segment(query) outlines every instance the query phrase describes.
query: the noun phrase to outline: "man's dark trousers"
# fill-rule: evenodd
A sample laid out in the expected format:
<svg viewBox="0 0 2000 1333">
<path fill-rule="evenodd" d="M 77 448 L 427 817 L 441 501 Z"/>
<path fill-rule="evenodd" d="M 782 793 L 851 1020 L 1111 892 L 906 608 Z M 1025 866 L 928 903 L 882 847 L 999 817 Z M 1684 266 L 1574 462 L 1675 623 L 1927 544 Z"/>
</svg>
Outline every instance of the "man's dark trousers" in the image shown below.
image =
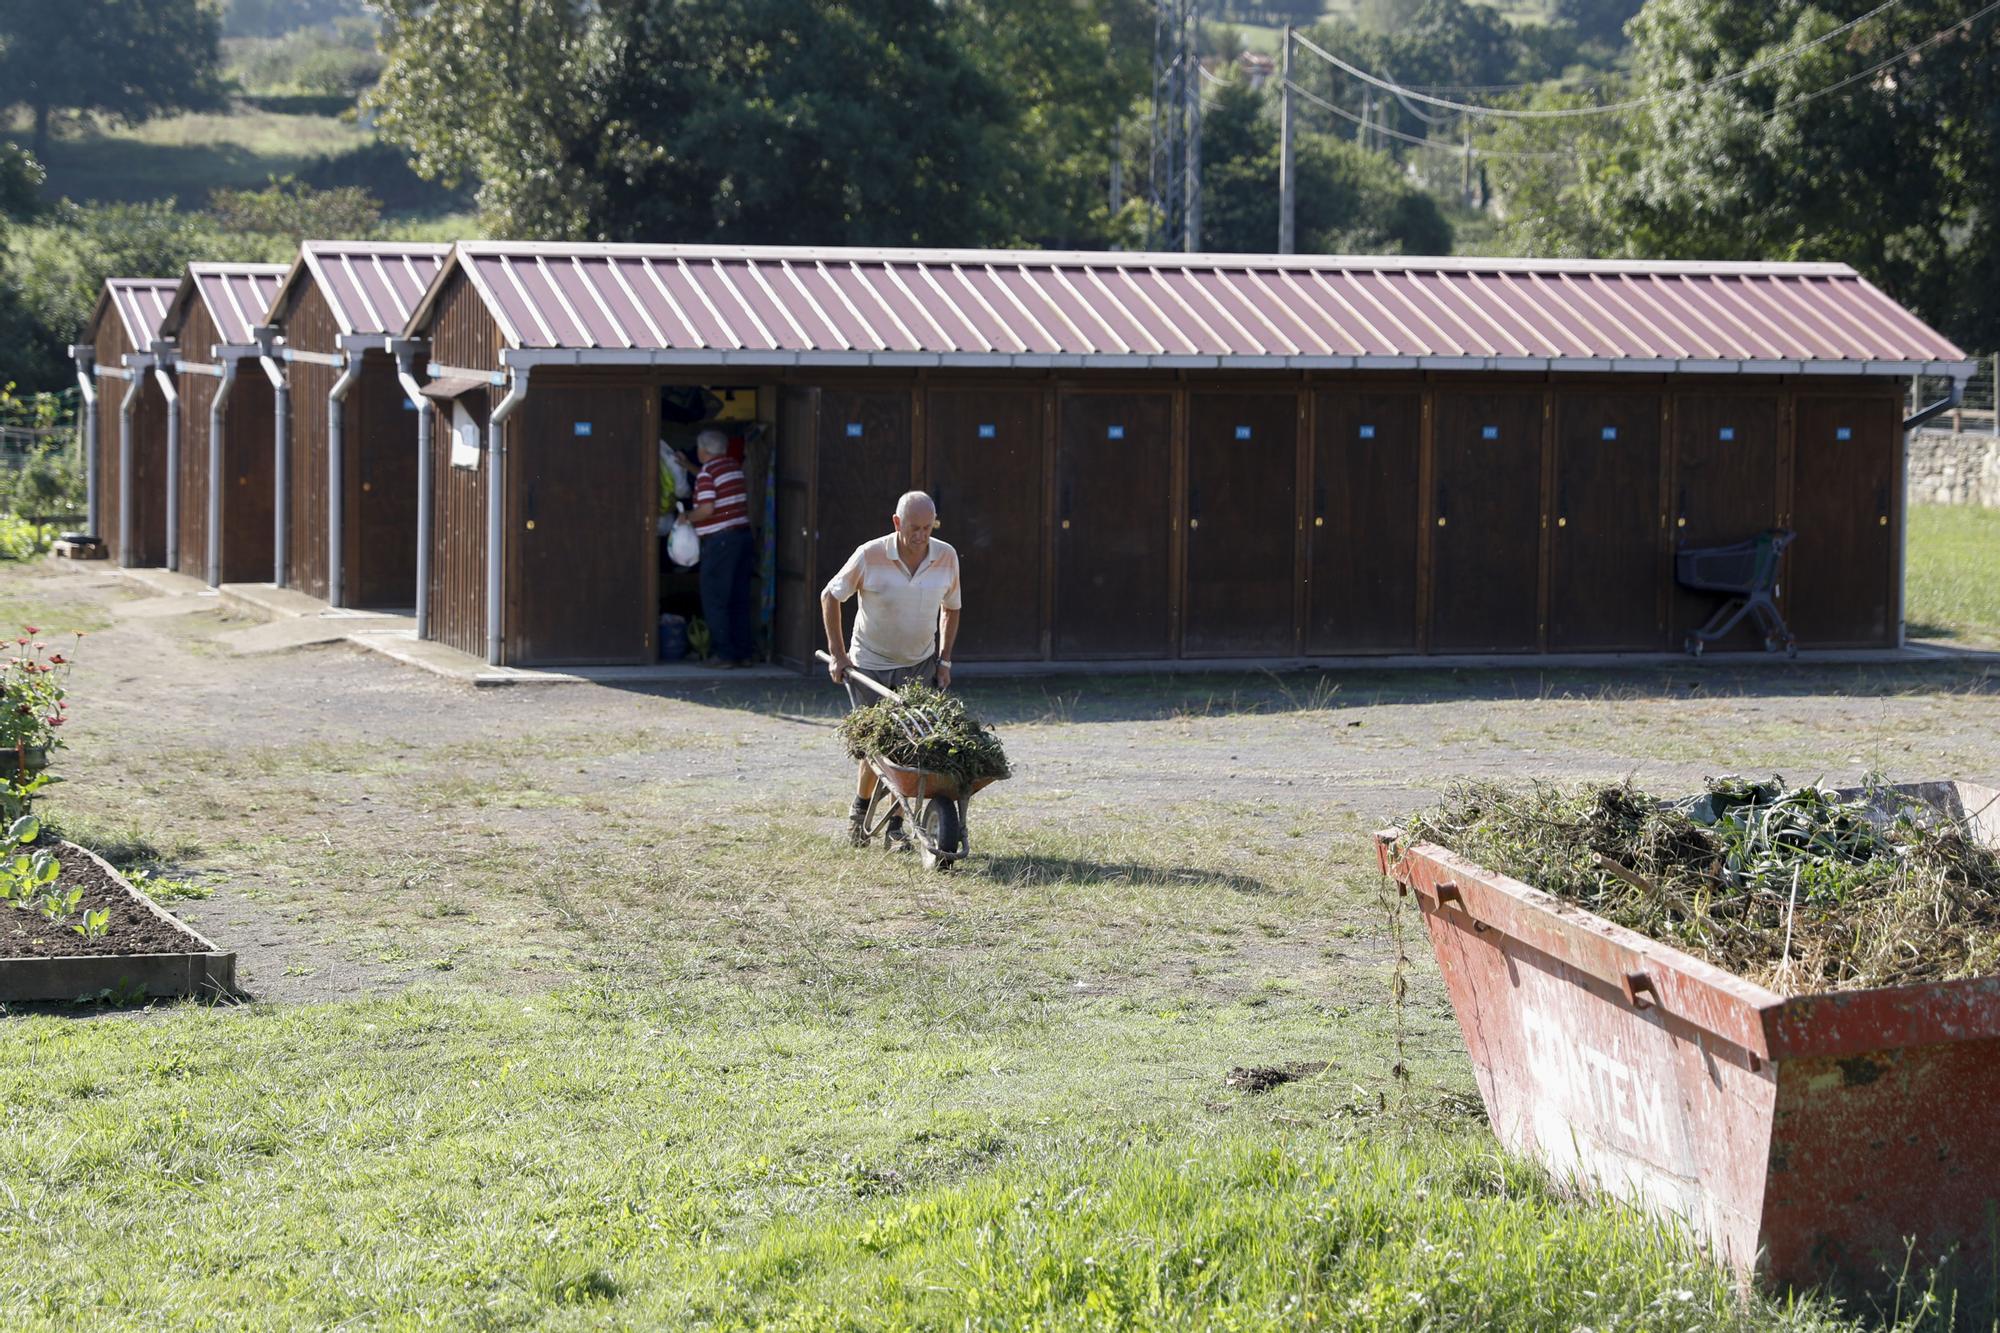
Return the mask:
<svg viewBox="0 0 2000 1333">
<path fill-rule="evenodd" d="M 737 526 L 700 538 L 699 584 L 704 618 L 710 631 L 712 652 L 725 661 L 746 661 L 753 655 L 755 644 L 750 590 L 753 552 L 752 532 L 748 526 Z"/>
</svg>

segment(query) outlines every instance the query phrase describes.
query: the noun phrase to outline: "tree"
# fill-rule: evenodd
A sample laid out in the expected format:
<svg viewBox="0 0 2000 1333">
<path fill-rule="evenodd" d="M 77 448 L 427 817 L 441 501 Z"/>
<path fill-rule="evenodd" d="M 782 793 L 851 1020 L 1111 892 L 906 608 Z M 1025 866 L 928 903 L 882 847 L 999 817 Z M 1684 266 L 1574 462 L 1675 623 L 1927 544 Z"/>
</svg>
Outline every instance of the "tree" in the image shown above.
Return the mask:
<svg viewBox="0 0 2000 1333">
<path fill-rule="evenodd" d="M 46 161 L 51 120 L 62 111 L 94 111 L 128 123 L 215 104 L 221 98 L 217 72 L 220 21 L 213 7 L 201 0 L 0 0 L 0 103 L 29 108 L 33 118 L 32 152 Z"/>
<path fill-rule="evenodd" d="M 1372 253 L 1449 254 L 1453 231 L 1429 195 L 1411 185 L 1385 155 L 1365 151 L 1326 134 L 1301 134 L 1294 147 L 1298 176 L 1296 206 L 1298 249 L 1305 253 L 1366 254 Z M 1221 252 L 1268 252 L 1276 247 L 1278 222 L 1278 129 L 1264 113 L 1264 98 L 1238 81 L 1217 90 L 1214 107 L 1203 117 L 1202 248 Z"/>
<path fill-rule="evenodd" d="M 1554 0 L 1551 18 L 1555 23 L 1569 25 L 1581 40 L 1592 42 L 1615 51 L 1625 45 L 1624 27 L 1639 11 L 1644 0 Z"/>
<path fill-rule="evenodd" d="M 490 228 L 500 233 L 582 238 L 893 244 L 994 241 L 1011 235 L 1021 185 L 1037 179 L 1019 105 L 958 37 L 955 8 L 920 0 L 606 0 L 585 7 L 566 0 L 386 0 L 390 64 L 371 99 L 385 133 L 410 147 L 419 172 L 449 181 L 476 173 Z"/>
<path fill-rule="evenodd" d="M 1941 0 L 1913 0 L 1838 37 L 1727 85 L 1687 95 L 1685 90 L 1827 34 L 1864 9 L 1860 0 L 1826 9 L 1792 0 L 1747 7 L 1722 0 L 1653 0 L 1632 24 L 1636 95 L 1669 98 L 1633 112 L 1618 127 L 1614 147 L 1580 160 L 1574 171 L 1541 180 L 1526 172 L 1506 181 L 1510 213 L 1538 219 L 1530 244 L 1585 248 L 1608 254 L 1667 258 L 1845 260 L 1965 345 L 1986 348 L 2000 343 L 2000 64 L 1992 55 L 1999 20 L 1993 14 L 1969 23 Z M 1920 43 L 1929 43 L 1914 58 L 1897 58 Z"/>
</svg>

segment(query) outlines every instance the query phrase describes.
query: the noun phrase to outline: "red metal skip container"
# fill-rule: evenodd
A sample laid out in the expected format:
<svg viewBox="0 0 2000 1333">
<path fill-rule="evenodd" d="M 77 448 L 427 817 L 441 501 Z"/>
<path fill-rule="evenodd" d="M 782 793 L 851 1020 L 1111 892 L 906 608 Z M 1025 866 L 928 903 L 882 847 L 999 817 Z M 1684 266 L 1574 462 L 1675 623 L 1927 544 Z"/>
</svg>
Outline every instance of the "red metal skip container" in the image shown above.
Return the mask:
<svg viewBox="0 0 2000 1333">
<path fill-rule="evenodd" d="M 1664 1218 L 1680 1219 L 1730 1266 L 1784 1286 L 1871 1280 L 1884 1265 L 1900 1270 L 1913 1240 L 1920 1264 L 1955 1250 L 1980 1275 L 2000 1256 L 2000 978 L 1785 997 L 1430 844 L 1404 846 L 1390 829 L 1375 836 L 1381 865 L 1419 902 L 1495 1133 L 1508 1149 Z M 2000 846 L 2000 792 L 1949 781 L 1896 787 L 1961 819 L 1981 842 Z"/>
</svg>

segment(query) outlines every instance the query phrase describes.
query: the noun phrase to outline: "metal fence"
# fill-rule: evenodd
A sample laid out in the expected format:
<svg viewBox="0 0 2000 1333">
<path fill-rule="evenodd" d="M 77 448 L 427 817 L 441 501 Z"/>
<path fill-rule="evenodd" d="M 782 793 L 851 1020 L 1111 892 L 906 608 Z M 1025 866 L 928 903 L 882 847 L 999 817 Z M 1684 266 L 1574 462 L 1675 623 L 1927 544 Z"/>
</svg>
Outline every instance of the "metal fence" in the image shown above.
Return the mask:
<svg viewBox="0 0 2000 1333">
<path fill-rule="evenodd" d="M 2000 436 L 2000 353 L 1981 357 L 1981 367 L 1968 382 L 1961 403 L 1927 422 L 1923 429 L 1963 434 L 1988 434 Z M 1950 395 L 1950 382 L 1948 378 L 1925 376 L 1912 381 L 1909 399 L 1911 413 Z"/>
<path fill-rule="evenodd" d="M 80 431 L 74 424 L 43 428 L 11 426 L 0 426 L 0 466 L 15 471 L 21 470 L 34 460 L 53 457 L 58 459 L 70 456 L 78 449 Z"/>
</svg>

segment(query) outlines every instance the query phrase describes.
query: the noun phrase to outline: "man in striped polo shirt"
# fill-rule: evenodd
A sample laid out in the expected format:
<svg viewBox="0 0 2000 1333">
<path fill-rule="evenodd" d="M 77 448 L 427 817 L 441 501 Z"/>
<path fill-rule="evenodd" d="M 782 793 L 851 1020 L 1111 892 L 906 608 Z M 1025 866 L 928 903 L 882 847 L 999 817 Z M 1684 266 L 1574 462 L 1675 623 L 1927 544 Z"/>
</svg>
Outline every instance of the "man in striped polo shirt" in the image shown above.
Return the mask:
<svg viewBox="0 0 2000 1333">
<path fill-rule="evenodd" d="M 701 466 L 694 485 L 694 506 L 689 516 L 700 542 L 699 580 L 704 619 L 709 629 L 715 665 L 748 667 L 755 646 L 751 615 L 750 581 L 753 555 L 746 482 L 741 464 L 730 455 L 726 437 L 719 431 L 705 430 L 696 439 Z"/>
</svg>

